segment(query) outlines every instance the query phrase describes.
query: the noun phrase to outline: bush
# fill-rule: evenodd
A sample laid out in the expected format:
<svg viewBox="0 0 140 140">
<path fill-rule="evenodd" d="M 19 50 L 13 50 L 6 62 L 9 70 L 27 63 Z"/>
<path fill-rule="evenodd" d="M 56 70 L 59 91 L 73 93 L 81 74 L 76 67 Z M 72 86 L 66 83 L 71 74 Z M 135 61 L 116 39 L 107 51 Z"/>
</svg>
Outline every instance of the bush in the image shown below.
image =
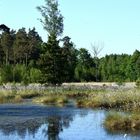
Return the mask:
<svg viewBox="0 0 140 140">
<path fill-rule="evenodd" d="M 23 78 L 26 73 L 26 69 L 25 65 L 16 65 L 14 68 L 14 81 L 17 82 L 22 82 L 23 80 Z"/>
<path fill-rule="evenodd" d="M 30 69 L 25 66 L 25 65 L 18 64 L 14 66 L 12 65 L 3 66 L 0 70 L 0 84 L 5 83 L 12 82 L 16 82 L 21 83 L 21 82 L 26 85 L 29 83 L 35 83 L 40 81 L 41 75 L 41 71 L 38 69 L 34 68 L 30 68 Z"/>
<path fill-rule="evenodd" d="M 136 82 L 136 87 L 140 88 L 140 79 L 137 79 Z"/>
<path fill-rule="evenodd" d="M 12 82 L 13 80 L 13 72 L 12 68 L 13 70 L 12 66 L 8 65 L 7 66 L 3 66 L 0 71 L 0 76 L 1 74 L 0 78 L 1 76 L 0 80 L 2 80 L 0 82 L 3 83 Z"/>
<path fill-rule="evenodd" d="M 35 68 L 31 68 L 30 71 L 30 82 L 33 83 L 38 83 L 40 81 L 41 75 L 41 71 Z"/>
</svg>

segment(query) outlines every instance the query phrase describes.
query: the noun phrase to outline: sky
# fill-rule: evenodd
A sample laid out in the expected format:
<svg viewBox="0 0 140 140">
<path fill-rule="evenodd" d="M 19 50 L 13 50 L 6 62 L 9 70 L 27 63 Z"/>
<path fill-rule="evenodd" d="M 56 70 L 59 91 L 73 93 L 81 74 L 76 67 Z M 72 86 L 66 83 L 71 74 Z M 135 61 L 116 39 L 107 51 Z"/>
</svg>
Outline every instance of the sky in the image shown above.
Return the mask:
<svg viewBox="0 0 140 140">
<path fill-rule="evenodd" d="M 91 44 L 98 46 L 99 48 L 103 48 L 100 54 L 101 57 L 107 54 L 120 54 L 124 53 L 131 54 L 137 49 L 140 50 L 140 0 L 59 0 L 59 8 L 64 18 L 64 29 L 63 36 L 69 36 L 76 46 L 76 48 L 86 48 L 93 55 Z M 27 29 L 35 27 L 40 36 L 42 37 L 43 41 L 47 41 L 47 32 L 44 30 L 42 25 L 38 19 L 42 18 L 42 17 L 39 11 L 35 7 L 46 4 L 44 0 L 0 0 L 0 24 L 4 24 L 12 29 L 17 30 L 23 27 Z"/>
</svg>

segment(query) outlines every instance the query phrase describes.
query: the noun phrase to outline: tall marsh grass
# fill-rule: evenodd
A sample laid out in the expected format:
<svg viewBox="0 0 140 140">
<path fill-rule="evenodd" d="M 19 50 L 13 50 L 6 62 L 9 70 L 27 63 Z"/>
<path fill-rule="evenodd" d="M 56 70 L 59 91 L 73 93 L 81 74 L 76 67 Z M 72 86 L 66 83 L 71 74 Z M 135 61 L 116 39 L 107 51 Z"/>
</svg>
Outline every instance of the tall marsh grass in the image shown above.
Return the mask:
<svg viewBox="0 0 140 140">
<path fill-rule="evenodd" d="M 117 108 L 127 110 L 140 110 L 140 91 L 136 89 L 132 90 L 127 90 L 129 91 L 123 90 L 112 91 L 96 93 L 95 95 L 95 93 L 89 94 L 91 95 L 87 98 L 81 99 L 82 100 L 77 100 L 77 105 L 80 106 L 91 107 L 95 108 L 93 107 L 110 108 Z"/>
<path fill-rule="evenodd" d="M 48 87 L 47 89 L 43 90 L 20 90 L 16 90 L 0 91 L 0 102 L 3 102 L 3 99 L 8 99 L 6 100 L 12 99 L 10 100 L 15 99 L 15 96 L 19 97 L 17 98 L 27 99 L 31 99 L 35 98 L 44 102 L 51 102 L 51 100 L 56 100 L 60 97 L 61 100 L 64 96 L 65 100 L 67 100 L 72 99 L 76 101 L 77 105 L 77 106 L 90 107 L 94 108 L 98 107 L 103 108 L 117 108 L 127 110 L 140 110 L 140 91 L 139 89 L 123 90 L 100 90 L 82 89 L 77 89 L 58 87 Z M 59 102 L 64 102 L 60 100 Z"/>
<path fill-rule="evenodd" d="M 22 101 L 22 97 L 15 94 L 14 93 L 13 91 L 0 91 L 0 103 L 14 103 L 21 102 Z"/>
<path fill-rule="evenodd" d="M 118 131 L 122 131 L 120 132 L 124 131 L 126 132 L 127 131 L 132 132 L 136 131 L 140 131 L 140 114 L 136 114 L 128 115 L 117 113 L 111 113 L 110 115 L 109 113 L 104 122 L 104 124 L 105 128 L 110 131 L 113 132 Z"/>
</svg>

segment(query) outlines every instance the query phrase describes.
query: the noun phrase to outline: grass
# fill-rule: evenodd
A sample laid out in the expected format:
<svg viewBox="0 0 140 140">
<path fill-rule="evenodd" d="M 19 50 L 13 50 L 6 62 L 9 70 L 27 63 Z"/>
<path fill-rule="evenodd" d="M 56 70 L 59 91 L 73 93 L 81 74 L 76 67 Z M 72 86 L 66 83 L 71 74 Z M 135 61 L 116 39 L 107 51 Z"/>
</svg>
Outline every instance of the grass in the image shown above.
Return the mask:
<svg viewBox="0 0 140 140">
<path fill-rule="evenodd" d="M 75 100 L 76 103 L 78 107 L 102 108 L 111 109 L 117 109 L 125 111 L 136 111 L 140 112 L 140 89 L 120 90 L 108 90 L 102 89 L 96 90 L 84 88 L 78 89 L 70 87 L 71 88 L 55 87 L 49 87 L 45 90 L 38 91 L 34 90 L 4 90 L 0 91 L 0 103 L 19 103 L 24 101 L 24 99 L 32 99 L 33 103 L 46 104 L 61 105 L 61 106 L 67 103 L 71 99 Z M 112 113 L 114 114 L 109 114 L 106 118 L 104 122 L 104 125 L 107 130 L 114 131 L 135 131 L 140 130 L 140 114 L 126 115 L 118 113 Z"/>
<path fill-rule="evenodd" d="M 36 103 L 50 104 L 61 105 L 65 105 L 63 104 L 68 103 L 68 98 L 67 100 L 66 96 L 61 96 L 55 95 L 57 96 L 51 95 L 45 95 L 47 96 L 39 97 L 36 98 L 32 101 Z"/>
<path fill-rule="evenodd" d="M 3 103 L 18 103 L 23 102 L 24 99 L 28 99 L 36 97 L 40 95 L 41 95 L 41 93 L 31 90 L 24 90 L 20 91 L 12 90 L 3 90 L 1 91 L 0 92 L 0 101 L 1 105 Z"/>
<path fill-rule="evenodd" d="M 23 101 L 23 100 L 21 96 L 16 94 L 13 94 L 13 91 L 0 91 L 0 101 L 1 105 L 3 103 L 18 103 Z"/>
<path fill-rule="evenodd" d="M 11 90 L 5 91 L 0 91 L 0 103 L 8 102 L 14 100 L 20 102 L 18 101 L 23 101 L 23 99 L 33 99 L 35 103 L 36 102 L 45 103 L 45 104 L 50 103 L 60 102 L 60 103 L 65 101 L 71 99 L 75 100 L 78 107 L 102 108 L 106 108 L 108 109 L 113 108 L 125 110 L 125 111 L 128 110 L 134 111 L 135 110 L 140 111 L 140 91 L 139 89 L 123 90 L 93 90 L 85 88 L 80 89 L 70 88 L 64 89 L 66 88 L 60 87 L 55 87 L 53 88 L 49 88 L 45 90 L 40 91 L 32 90 L 17 90 L 9 91 Z"/>
<path fill-rule="evenodd" d="M 86 98 L 83 98 L 79 100 L 77 100 L 77 104 L 78 106 L 89 107 L 96 108 L 94 107 L 106 108 L 108 109 L 113 108 L 125 110 L 138 111 L 140 110 L 140 91 L 136 89 L 132 90 L 127 90 L 129 91 L 121 90 L 114 91 L 102 92 L 94 93 L 90 94 L 90 96 Z"/>
<path fill-rule="evenodd" d="M 140 114 L 124 115 L 125 114 L 116 113 L 113 113 L 109 114 L 106 118 L 104 122 L 104 125 L 106 129 L 112 132 L 118 131 L 119 133 L 119 131 L 122 132 L 122 131 L 127 132 L 129 131 L 130 132 L 140 131 Z"/>
<path fill-rule="evenodd" d="M 18 96 L 19 95 L 24 99 L 29 99 L 40 96 L 42 95 L 42 94 L 41 90 L 40 92 L 38 92 L 34 90 L 20 90 L 22 91 L 17 91 Z"/>
<path fill-rule="evenodd" d="M 140 131 L 140 113 L 136 114 L 132 113 L 134 111 L 140 112 L 140 88 L 131 89 L 127 90 L 123 89 L 118 90 L 108 89 L 95 89 L 95 90 L 85 87 L 79 88 L 71 87 L 67 88 L 63 87 L 47 87 L 47 89 L 39 91 L 40 90 L 4 90 L 0 91 L 0 103 L 19 103 L 24 101 L 24 99 L 30 99 L 35 103 L 49 105 L 53 105 L 62 106 L 66 104 L 71 99 L 75 101 L 77 106 L 80 107 L 97 108 L 114 109 L 118 109 L 124 111 L 130 111 L 131 115 L 127 115 L 123 113 L 115 113 L 107 115 L 105 120 L 104 121 L 104 127 L 109 131 L 120 131 L 131 132 Z"/>
</svg>

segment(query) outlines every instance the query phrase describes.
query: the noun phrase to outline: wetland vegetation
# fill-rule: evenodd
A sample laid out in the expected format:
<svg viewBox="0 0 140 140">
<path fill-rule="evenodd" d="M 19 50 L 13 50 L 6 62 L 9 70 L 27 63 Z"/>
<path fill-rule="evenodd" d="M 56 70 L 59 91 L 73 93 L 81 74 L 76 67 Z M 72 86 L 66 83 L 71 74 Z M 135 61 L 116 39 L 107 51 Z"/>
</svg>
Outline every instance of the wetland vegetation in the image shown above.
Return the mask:
<svg viewBox="0 0 140 140">
<path fill-rule="evenodd" d="M 105 109 L 109 111 L 113 109 L 120 112 L 120 111 L 124 113 L 114 113 L 107 115 L 105 120 L 103 124 L 106 129 L 112 131 L 120 131 L 124 130 L 129 132 L 138 131 L 140 130 L 139 123 L 140 125 L 140 92 L 139 88 L 128 89 L 122 88 L 115 89 L 101 88 L 97 89 L 91 88 L 87 86 L 81 86 L 79 89 L 77 86 L 62 87 L 63 86 L 55 87 L 50 87 L 50 86 L 45 89 L 39 90 L 34 89 L 30 90 L 25 88 L 24 90 L 4 90 L 0 92 L 0 102 L 1 104 L 6 103 L 20 103 L 24 102 L 28 100 L 33 103 L 40 104 L 49 105 L 64 106 L 72 101 L 75 106 L 82 108 L 101 109 Z"/>
<path fill-rule="evenodd" d="M 102 115 L 105 109 L 108 113 L 111 110 L 116 110 L 116 112 L 101 118 L 104 120 L 103 125 L 107 131 L 118 131 L 126 133 L 140 130 L 140 55 L 140 51 L 136 49 L 132 55 L 124 54 L 119 55 L 115 54 L 111 54 L 100 58 L 98 56 L 101 50 L 100 46 L 93 46 L 93 55 L 85 48 L 76 49 L 74 44 L 69 36 L 61 36 L 63 33 L 63 17 L 58 7 L 59 5 L 57 0 L 45 0 L 45 5 L 36 7 L 43 17 L 40 20 L 48 34 L 47 42 L 44 42 L 38 33 L 35 28 L 30 29 L 27 31 L 24 27 L 15 32 L 4 24 L 0 25 L 1 34 L 0 35 L 0 86 L 3 86 L 0 90 L 0 102 L 1 116 L 4 114 L 7 118 L 7 114 L 12 117 L 12 113 L 15 114 L 14 119 L 19 115 L 21 117 L 29 115 L 32 113 L 33 120 L 30 118 L 24 120 L 23 118 L 18 122 L 12 122 L 8 117 L 9 123 L 5 125 L 5 118 L 0 119 L 0 129 L 9 134 L 10 134 L 6 129 L 12 132 L 16 130 L 11 127 L 15 126 L 18 130 L 22 129 L 25 134 L 28 127 L 29 132 L 35 133 L 36 129 L 32 129 L 32 126 L 35 120 L 37 126 L 33 126 L 35 128 L 40 128 L 42 125 L 41 131 L 45 129 L 47 134 L 49 139 L 58 139 L 58 135 L 63 129 L 62 125 L 68 128 L 70 122 L 74 118 L 75 114 L 81 115 L 80 111 L 84 112 L 84 109 L 93 111 L 91 114 L 97 109 Z M 92 82 L 90 81 L 99 82 L 117 82 L 117 87 L 109 86 L 105 83 L 100 86 L 89 86 L 61 86 L 62 83 L 79 82 Z M 45 88 L 39 87 L 35 88 L 27 88 L 28 83 L 40 83 L 41 86 L 43 83 Z M 129 88 L 124 86 L 126 82 L 136 82 L 136 88 Z M 8 82 L 13 83 L 13 87 L 9 89 L 5 86 Z M 40 117 L 39 114 L 43 115 L 43 122 L 33 117 L 35 116 Z M 35 104 L 35 107 L 31 105 L 25 107 L 25 103 Z M 47 113 L 53 115 L 44 119 L 44 117 Z M 26 112 L 25 114 L 20 113 L 20 109 Z M 90 116 L 92 123 L 95 123 L 92 117 Z M 43 105 L 43 112 L 39 112 Z M 65 116 L 64 110 L 67 115 L 65 119 L 62 118 Z M 45 106 L 50 112 L 46 112 Z M 76 116 L 79 120 L 82 117 Z M 25 128 L 21 129 L 24 123 Z M 17 87 L 16 83 L 21 83 Z M 72 106 L 72 111 L 68 108 Z M 24 107 L 20 107 L 21 103 Z M 56 114 L 57 118 L 53 118 Z M 88 127 L 85 123 L 83 122 L 84 125 Z M 84 140 L 86 137 L 82 136 Z M 32 123 L 28 126 L 29 122 Z M 15 104 L 16 108 L 13 108 Z M 63 108 L 57 108 L 58 106 Z M 117 111 L 122 113 L 116 113 Z M 101 117 L 98 114 L 97 117 Z M 48 129 L 44 128 L 47 126 Z"/>
</svg>

